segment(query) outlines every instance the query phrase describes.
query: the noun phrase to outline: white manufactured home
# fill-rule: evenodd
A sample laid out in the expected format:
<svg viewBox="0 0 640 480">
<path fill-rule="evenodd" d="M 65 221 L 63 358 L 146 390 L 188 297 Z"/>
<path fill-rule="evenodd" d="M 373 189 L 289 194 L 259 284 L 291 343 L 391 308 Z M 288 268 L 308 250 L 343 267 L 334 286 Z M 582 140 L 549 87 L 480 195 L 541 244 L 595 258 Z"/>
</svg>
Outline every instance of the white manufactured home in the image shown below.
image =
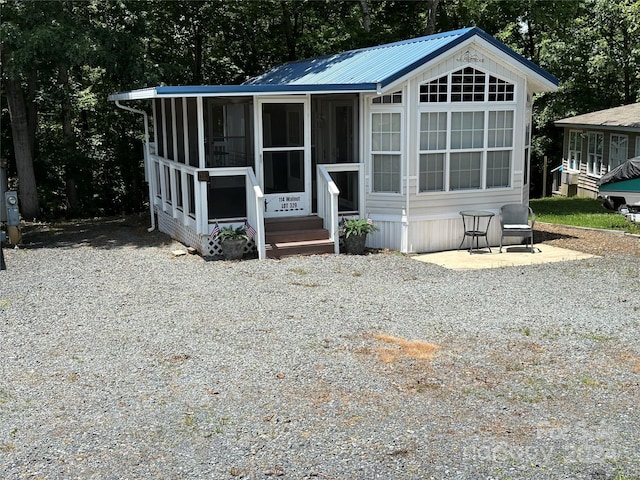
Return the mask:
<svg viewBox="0 0 640 480">
<path fill-rule="evenodd" d="M 285 64 L 240 85 L 156 87 L 112 94 L 109 98 L 121 107 L 144 115 L 147 134 L 145 161 L 153 224 L 177 239 L 207 255 L 219 254 L 218 242 L 209 235 L 216 224 L 249 224 L 257 231 L 250 245 L 261 258 L 299 252 L 338 252 L 338 222 L 341 217 L 368 216 L 380 229 L 368 237 L 368 246 L 410 252 L 426 252 L 458 248 L 464 233 L 460 210 L 481 209 L 497 213 L 504 203 L 528 203 L 532 96 L 536 93 L 556 91 L 558 79 L 475 27 Z M 500 235 L 499 222 L 493 222 L 488 233 L 489 244 L 497 245 Z"/>
</svg>

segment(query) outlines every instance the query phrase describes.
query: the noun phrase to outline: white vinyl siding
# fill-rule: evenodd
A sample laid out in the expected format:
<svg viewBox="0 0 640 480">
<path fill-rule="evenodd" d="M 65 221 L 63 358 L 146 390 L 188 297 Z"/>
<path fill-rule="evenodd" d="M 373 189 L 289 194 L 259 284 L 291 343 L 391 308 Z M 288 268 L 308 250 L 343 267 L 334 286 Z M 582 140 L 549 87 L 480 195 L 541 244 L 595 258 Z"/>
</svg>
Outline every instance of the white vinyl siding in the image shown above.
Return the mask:
<svg viewBox="0 0 640 480">
<path fill-rule="evenodd" d="M 628 160 L 628 149 L 629 141 L 627 135 L 611 134 L 610 143 L 609 157 L 608 170 L 611 170 Z"/>
<path fill-rule="evenodd" d="M 587 170 L 588 174 L 599 176 L 601 171 L 603 156 L 603 151 L 604 135 L 601 133 L 590 132 L 588 135 L 588 147 Z"/>
</svg>

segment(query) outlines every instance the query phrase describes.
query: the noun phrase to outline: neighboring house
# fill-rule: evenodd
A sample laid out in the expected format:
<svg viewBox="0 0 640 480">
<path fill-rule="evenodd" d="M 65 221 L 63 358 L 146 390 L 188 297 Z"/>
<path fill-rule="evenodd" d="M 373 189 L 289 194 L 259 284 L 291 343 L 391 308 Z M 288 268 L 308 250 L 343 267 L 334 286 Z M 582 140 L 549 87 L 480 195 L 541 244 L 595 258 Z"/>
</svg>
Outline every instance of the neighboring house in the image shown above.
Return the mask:
<svg viewBox="0 0 640 480">
<path fill-rule="evenodd" d="M 436 251 L 457 248 L 464 233 L 459 211 L 472 208 L 496 212 L 505 203 L 528 203 L 529 153 L 533 93 L 556 91 L 559 80 L 475 27 L 282 65 L 241 85 L 156 87 L 113 94 L 108 98 L 124 108 L 146 114 L 120 103 L 126 101 L 151 100 L 153 138 L 145 150 L 145 165 L 149 185 L 153 226 L 157 215 L 159 229 L 208 255 L 220 253 L 218 244 L 208 236 L 217 223 L 238 225 L 246 221 L 257 231 L 252 244 L 261 259 L 274 253 L 277 242 L 288 243 L 271 231 L 277 228 L 293 230 L 314 215 L 322 224 L 331 252 L 338 252 L 338 222 L 341 217 L 368 216 L 380 229 L 368 237 L 368 246 L 410 252 Z M 498 244 L 500 222 L 494 221 L 489 231 L 489 242 Z M 285 218 L 287 227 L 274 227 L 276 220 Z M 300 235 L 299 241 L 314 242 Z"/>
<path fill-rule="evenodd" d="M 627 105 L 571 117 L 556 121 L 555 125 L 564 129 L 563 155 L 561 181 L 557 188 L 557 192 L 565 196 L 578 196 L 596 198 L 598 194 L 598 181 L 600 177 L 631 158 L 640 155 L 640 103 Z"/>
</svg>

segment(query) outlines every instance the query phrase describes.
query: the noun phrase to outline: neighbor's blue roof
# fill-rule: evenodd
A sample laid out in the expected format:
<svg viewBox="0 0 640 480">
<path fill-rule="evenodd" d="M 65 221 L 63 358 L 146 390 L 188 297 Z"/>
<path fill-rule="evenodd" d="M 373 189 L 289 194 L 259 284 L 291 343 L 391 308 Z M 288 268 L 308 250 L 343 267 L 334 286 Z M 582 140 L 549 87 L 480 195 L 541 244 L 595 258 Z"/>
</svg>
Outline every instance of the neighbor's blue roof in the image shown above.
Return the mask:
<svg viewBox="0 0 640 480">
<path fill-rule="evenodd" d="M 372 47 L 349 51 L 311 59 L 284 64 L 246 82 L 245 85 L 355 85 L 365 88 L 380 85 L 382 88 L 435 58 L 451 48 L 476 35 L 484 39 L 504 52 L 518 62 L 537 73 L 555 85 L 559 83 L 557 78 L 515 52 L 477 27 L 471 27 L 458 30 Z"/>
<path fill-rule="evenodd" d="M 476 35 L 482 38 L 509 56 L 524 67 L 557 86 L 560 82 L 557 78 L 527 59 L 518 54 L 476 26 L 378 46 L 359 49 L 280 65 L 262 75 L 255 77 L 240 85 L 165 86 L 119 93 L 111 95 L 109 100 L 122 100 L 160 96 L 207 95 L 222 95 L 293 92 L 366 91 L 378 91 L 456 46 Z"/>
</svg>

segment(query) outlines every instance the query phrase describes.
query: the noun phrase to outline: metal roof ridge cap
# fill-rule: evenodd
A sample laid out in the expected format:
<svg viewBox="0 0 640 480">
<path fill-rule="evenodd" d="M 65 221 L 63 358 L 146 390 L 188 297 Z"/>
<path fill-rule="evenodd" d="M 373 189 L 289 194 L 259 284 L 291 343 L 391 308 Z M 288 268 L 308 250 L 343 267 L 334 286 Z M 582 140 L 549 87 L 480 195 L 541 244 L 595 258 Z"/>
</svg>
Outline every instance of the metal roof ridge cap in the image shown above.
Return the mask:
<svg viewBox="0 0 640 480">
<path fill-rule="evenodd" d="M 483 31 L 477 27 L 471 27 L 459 30 L 458 32 L 466 31 L 457 37 L 439 47 L 433 51 L 399 71 L 395 72 L 387 77 L 379 81 L 379 84 L 385 87 L 400 78 L 408 74 L 419 67 L 424 65 L 451 49 L 472 38 L 476 33 L 476 31 Z"/>
<path fill-rule="evenodd" d="M 480 37 L 513 58 L 518 61 L 531 70 L 535 72 L 544 78 L 557 86 L 559 85 L 560 81 L 557 77 L 532 61 L 516 52 L 508 46 L 487 33 L 479 27 L 472 27 L 478 35 Z"/>
</svg>

